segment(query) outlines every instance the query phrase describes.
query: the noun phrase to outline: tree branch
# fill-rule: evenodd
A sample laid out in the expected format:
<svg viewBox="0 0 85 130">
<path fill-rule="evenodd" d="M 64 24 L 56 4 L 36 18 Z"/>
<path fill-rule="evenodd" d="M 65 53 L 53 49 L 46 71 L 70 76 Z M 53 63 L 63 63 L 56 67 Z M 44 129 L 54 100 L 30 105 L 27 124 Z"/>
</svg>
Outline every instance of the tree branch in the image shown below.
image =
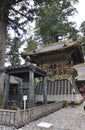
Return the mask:
<svg viewBox="0 0 85 130">
<path fill-rule="evenodd" d="M 12 10 L 17 13 L 28 19 L 30 19 L 25 15 L 23 14 L 11 7 Z"/>
<path fill-rule="evenodd" d="M 18 1 L 14 0 L 8 0 L 8 3 L 9 1 L 11 5 L 14 4 L 24 1 L 22 0 L 16 0 Z"/>
<path fill-rule="evenodd" d="M 14 24 L 14 26 L 19 28 L 21 30 L 25 31 L 25 29 L 19 26 L 21 25 L 17 24 L 19 23 L 9 18 L 10 23 Z"/>
<path fill-rule="evenodd" d="M 24 0 L 17 0 L 16 3 L 18 3 Z"/>
</svg>

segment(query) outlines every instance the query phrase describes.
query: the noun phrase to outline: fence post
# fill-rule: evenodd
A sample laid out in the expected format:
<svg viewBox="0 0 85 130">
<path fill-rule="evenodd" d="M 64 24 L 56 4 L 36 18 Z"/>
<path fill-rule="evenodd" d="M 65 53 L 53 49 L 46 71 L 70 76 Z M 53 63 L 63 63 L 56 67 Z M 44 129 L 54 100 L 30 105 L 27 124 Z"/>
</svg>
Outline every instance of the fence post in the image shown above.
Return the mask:
<svg viewBox="0 0 85 130">
<path fill-rule="evenodd" d="M 22 123 L 22 113 L 20 108 L 18 108 L 17 111 L 17 127 L 19 127 Z"/>
</svg>

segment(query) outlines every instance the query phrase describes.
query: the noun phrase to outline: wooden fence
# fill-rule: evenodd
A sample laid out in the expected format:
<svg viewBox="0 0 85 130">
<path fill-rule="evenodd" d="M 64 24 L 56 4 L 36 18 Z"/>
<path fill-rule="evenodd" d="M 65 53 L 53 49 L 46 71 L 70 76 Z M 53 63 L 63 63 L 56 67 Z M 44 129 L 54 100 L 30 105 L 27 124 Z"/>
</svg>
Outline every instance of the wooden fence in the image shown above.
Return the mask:
<svg viewBox="0 0 85 130">
<path fill-rule="evenodd" d="M 61 102 L 57 103 L 53 103 L 45 105 L 39 106 L 40 107 L 35 107 L 28 109 L 24 110 L 26 111 L 20 109 L 16 110 L 6 110 L 0 109 L 0 124 L 3 125 L 7 125 L 14 126 L 18 128 L 24 126 L 24 125 L 29 123 L 30 122 L 35 120 L 39 118 L 47 115 L 60 109 L 63 107 L 64 107 L 65 103 L 66 102 Z"/>
</svg>

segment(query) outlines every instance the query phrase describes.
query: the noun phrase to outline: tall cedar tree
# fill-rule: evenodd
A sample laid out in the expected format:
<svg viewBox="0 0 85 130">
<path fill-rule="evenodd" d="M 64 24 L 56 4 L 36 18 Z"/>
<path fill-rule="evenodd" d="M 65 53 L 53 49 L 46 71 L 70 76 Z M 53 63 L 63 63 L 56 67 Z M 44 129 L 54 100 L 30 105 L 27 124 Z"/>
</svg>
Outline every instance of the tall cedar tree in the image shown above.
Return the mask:
<svg viewBox="0 0 85 130">
<path fill-rule="evenodd" d="M 32 21 L 33 20 L 34 12 L 33 6 L 29 5 L 31 4 L 30 0 L 0 0 L 0 68 L 3 68 L 4 67 L 5 53 L 6 38 L 7 30 L 8 29 L 12 28 L 13 29 L 19 34 L 20 32 L 20 30 L 26 31 L 25 29 L 25 25 L 26 25 L 28 21 Z"/>
<path fill-rule="evenodd" d="M 23 43 L 23 41 L 22 43 L 18 37 L 11 38 L 11 36 L 9 35 L 7 35 L 6 49 L 5 54 L 6 54 L 5 63 L 13 67 L 18 66 L 21 64 L 20 56 L 19 51 L 20 48 Z"/>
<path fill-rule="evenodd" d="M 76 38 L 77 34 L 78 31 L 75 29 L 74 24 L 73 22 L 69 22 L 68 19 L 69 16 L 72 16 L 77 12 L 74 6 L 78 1 L 79 0 L 49 0 L 51 1 L 47 0 L 46 1 L 42 0 L 45 2 L 39 4 L 39 0 L 37 0 L 36 8 L 37 6 L 38 10 L 38 13 L 37 11 L 38 17 L 36 17 L 37 23 L 36 21 L 36 26 L 37 30 L 36 33 L 39 37 L 40 34 L 44 43 L 54 42 L 58 42 L 59 38 L 61 39 L 66 37 L 69 38 Z"/>
</svg>

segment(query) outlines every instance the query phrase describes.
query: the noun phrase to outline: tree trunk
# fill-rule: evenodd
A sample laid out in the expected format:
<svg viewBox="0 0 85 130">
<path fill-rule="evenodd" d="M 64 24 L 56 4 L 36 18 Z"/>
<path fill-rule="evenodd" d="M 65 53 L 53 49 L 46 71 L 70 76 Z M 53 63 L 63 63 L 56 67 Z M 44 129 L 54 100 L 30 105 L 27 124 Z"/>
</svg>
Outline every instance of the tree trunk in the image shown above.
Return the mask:
<svg viewBox="0 0 85 130">
<path fill-rule="evenodd" d="M 6 24 L 4 24 L 4 23 L 0 21 L 0 69 L 4 69 L 5 53 L 5 49 L 6 37 Z M 0 108 L 3 104 L 4 92 L 4 78 L 5 80 L 4 72 L 3 74 L 0 70 Z"/>
<path fill-rule="evenodd" d="M 5 50 L 6 36 L 6 25 L 2 22 L 0 20 L 0 69 L 3 69 L 4 68 L 5 54 Z"/>
</svg>

